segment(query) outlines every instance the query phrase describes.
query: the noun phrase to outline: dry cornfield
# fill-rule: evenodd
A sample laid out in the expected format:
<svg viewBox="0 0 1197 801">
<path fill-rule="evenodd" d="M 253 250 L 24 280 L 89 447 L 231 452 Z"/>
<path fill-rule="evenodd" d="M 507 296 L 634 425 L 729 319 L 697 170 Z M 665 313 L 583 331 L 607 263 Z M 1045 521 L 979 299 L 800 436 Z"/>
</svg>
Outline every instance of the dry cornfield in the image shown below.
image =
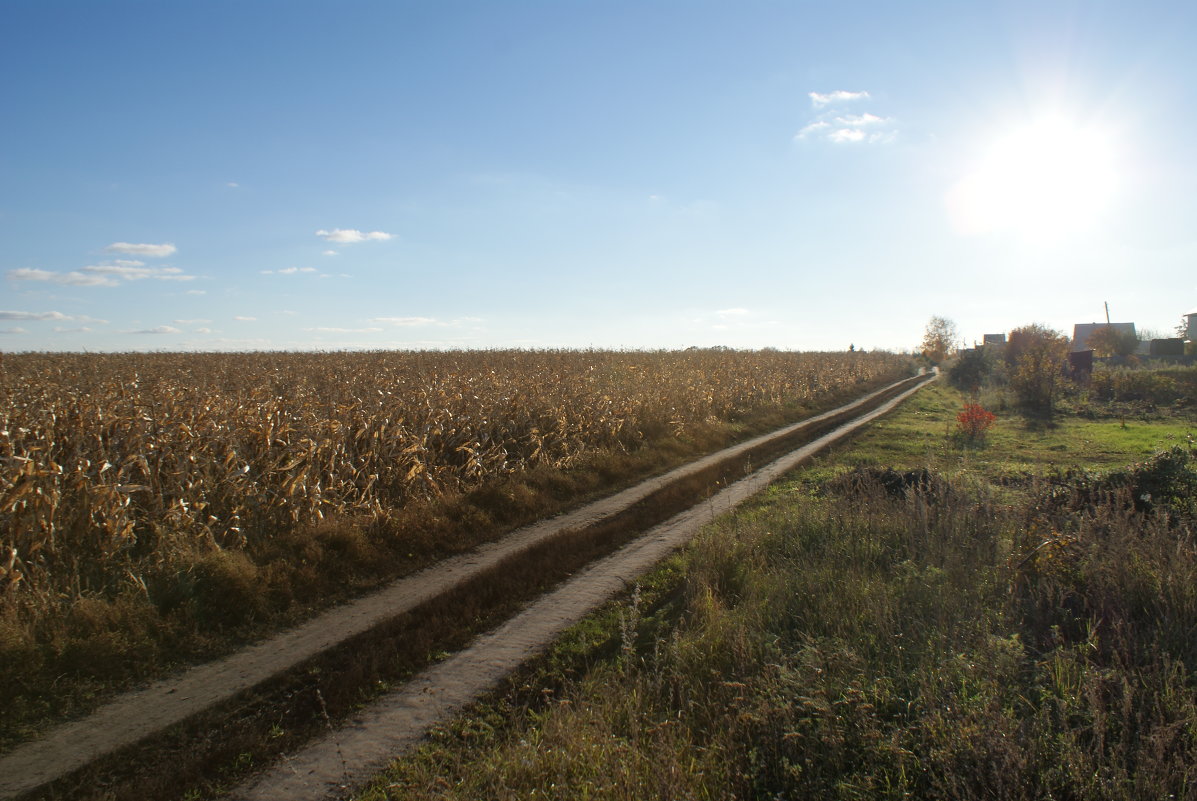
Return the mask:
<svg viewBox="0 0 1197 801">
<path fill-rule="evenodd" d="M 414 499 L 468 490 L 492 479 L 542 465 L 563 468 L 602 450 L 632 450 L 670 433 L 682 437 L 713 421 L 731 421 L 758 410 L 807 402 L 904 372 L 909 362 L 896 355 L 703 350 L 652 352 L 494 350 L 461 352 L 158 354 L 5 354 L 3 362 L 0 450 L 0 595 L 7 604 L 34 597 L 66 599 L 139 587 L 143 570 L 213 551 L 247 549 L 285 531 L 328 518 L 379 516 Z"/>
<path fill-rule="evenodd" d="M 239 548 L 285 529 L 331 516 L 373 515 L 419 497 L 460 490 L 537 465 L 566 467 L 595 449 L 630 449 L 665 432 L 680 436 L 711 419 L 731 420 L 762 407 L 809 401 L 905 369 L 906 361 L 886 353 L 515 351 L 444 352 L 152 354 L 6 354 L 0 441 L 0 587 L 6 596 L 42 589 L 80 593 L 114 581 L 136 581 L 134 563 L 172 558 L 172 552 Z"/>
</svg>

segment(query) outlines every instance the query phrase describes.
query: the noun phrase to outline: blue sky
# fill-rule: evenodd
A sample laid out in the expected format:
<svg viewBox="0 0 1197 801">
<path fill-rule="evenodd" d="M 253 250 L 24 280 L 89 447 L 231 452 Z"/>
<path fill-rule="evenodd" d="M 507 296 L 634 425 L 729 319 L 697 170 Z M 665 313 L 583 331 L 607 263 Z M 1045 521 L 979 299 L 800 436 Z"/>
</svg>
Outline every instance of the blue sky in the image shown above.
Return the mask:
<svg viewBox="0 0 1197 801">
<path fill-rule="evenodd" d="M 1167 333 L 1197 302 L 1197 167 L 1192 152 L 1197 110 L 1197 9 L 1184 2 L 856 3 L 627 1 L 485 2 L 181 2 L 5 0 L 0 41 L 0 350 L 200 350 L 452 347 L 776 347 L 790 349 L 911 348 L 931 314 L 953 318 L 967 340 L 1035 321 L 1062 328 L 1102 319 L 1109 300 L 1113 318 Z"/>
</svg>

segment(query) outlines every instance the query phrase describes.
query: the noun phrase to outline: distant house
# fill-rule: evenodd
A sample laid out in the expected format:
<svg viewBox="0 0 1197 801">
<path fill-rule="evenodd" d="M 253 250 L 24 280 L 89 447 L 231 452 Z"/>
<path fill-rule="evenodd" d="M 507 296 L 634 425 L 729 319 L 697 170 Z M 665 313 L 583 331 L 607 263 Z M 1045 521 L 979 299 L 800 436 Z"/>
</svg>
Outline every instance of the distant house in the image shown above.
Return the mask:
<svg viewBox="0 0 1197 801">
<path fill-rule="evenodd" d="M 1089 339 L 1096 331 L 1109 327 L 1121 334 L 1126 334 L 1130 337 L 1137 338 L 1135 327 L 1134 323 L 1129 322 L 1125 323 L 1101 323 L 1075 324 L 1071 350 L 1073 352 L 1092 350 Z"/>
<path fill-rule="evenodd" d="M 1189 341 L 1197 341 L 1197 308 L 1183 315 L 1187 321 L 1187 330 L 1184 338 Z"/>
<path fill-rule="evenodd" d="M 1149 346 L 1149 355 L 1153 357 L 1166 356 L 1184 356 L 1184 340 L 1180 338 L 1155 338 L 1150 341 Z"/>
<path fill-rule="evenodd" d="M 998 333 L 996 334 L 984 334 L 982 343 L 984 346 L 995 345 L 1006 345 L 1006 334 L 1002 333 Z"/>
</svg>

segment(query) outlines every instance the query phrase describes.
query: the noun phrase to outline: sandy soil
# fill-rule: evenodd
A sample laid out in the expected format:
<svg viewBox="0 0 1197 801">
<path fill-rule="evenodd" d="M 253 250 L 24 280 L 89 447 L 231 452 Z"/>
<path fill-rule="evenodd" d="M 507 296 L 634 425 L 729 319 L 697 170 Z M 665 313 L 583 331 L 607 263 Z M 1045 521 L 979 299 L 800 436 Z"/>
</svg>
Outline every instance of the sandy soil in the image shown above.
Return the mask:
<svg viewBox="0 0 1197 801">
<path fill-rule="evenodd" d="M 232 796 L 239 801 L 269 801 L 284 798 L 294 801 L 313 801 L 344 797 L 376 775 L 395 757 L 419 742 L 431 727 L 446 720 L 499 684 L 501 680 L 527 660 L 544 650 L 558 635 L 630 584 L 637 577 L 689 540 L 705 523 L 727 512 L 822 449 L 892 409 L 919 387 L 912 388 L 869 413 L 790 453 L 718 493 L 708 501 L 679 514 L 542 597 L 500 627 L 478 638 L 471 646 L 423 672 L 400 689 L 384 697 L 325 737 L 235 791 Z"/>
<path fill-rule="evenodd" d="M 368 596 L 330 610 L 297 627 L 228 656 L 118 697 L 88 717 L 56 727 L 42 738 L 19 746 L 0 757 L 0 798 L 12 798 L 60 778 L 102 756 L 131 745 L 282 674 L 323 651 L 381 625 L 535 545 L 566 531 L 585 527 L 619 513 L 662 488 L 776 438 L 782 438 L 841 413 L 866 406 L 890 386 L 831 411 L 718 452 L 579 509 L 518 530 L 498 540 L 404 578 Z M 710 517 L 712 505 L 703 503 L 701 510 L 684 513 L 607 559 L 460 654 L 423 674 L 397 697 L 416 700 L 383 700 L 409 723 L 386 724 L 394 729 L 381 736 L 373 723 L 352 724 L 337 738 L 364 737 L 350 744 L 313 746 L 333 749 L 336 758 L 296 757 L 262 782 L 281 782 L 281 775 L 305 778 L 302 785 L 317 795 L 302 796 L 280 789 L 254 790 L 247 798 L 320 797 L 326 790 L 362 780 L 405 744 L 417 741 L 432 720 L 438 720 L 489 687 L 559 632 L 617 590 L 626 578 L 642 571 L 691 535 L 676 527 Z M 716 508 L 725 509 L 763 486 L 789 467 L 774 468 L 784 462 L 791 466 L 844 433 L 894 407 L 896 399 L 761 470 L 717 496 Z M 495 643 L 493 655 L 478 656 L 482 643 Z M 588 576 L 595 589 L 570 588 Z M 748 481 L 753 488 L 736 490 Z"/>
</svg>

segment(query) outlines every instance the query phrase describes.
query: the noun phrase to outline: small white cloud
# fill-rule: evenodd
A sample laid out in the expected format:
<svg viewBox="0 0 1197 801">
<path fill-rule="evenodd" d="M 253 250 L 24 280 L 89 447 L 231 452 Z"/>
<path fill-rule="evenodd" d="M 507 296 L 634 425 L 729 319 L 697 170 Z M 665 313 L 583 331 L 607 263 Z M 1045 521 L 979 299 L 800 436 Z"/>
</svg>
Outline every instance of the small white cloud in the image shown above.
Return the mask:
<svg viewBox="0 0 1197 801">
<path fill-rule="evenodd" d="M 835 91 L 828 93 L 811 92 L 809 95 L 817 112 L 814 119 L 804 126 L 794 137 L 795 141 L 818 139 L 841 145 L 854 143 L 881 144 L 893 141 L 897 133 L 894 118 L 884 117 L 869 112 L 849 113 L 838 107 L 841 103 L 870 100 L 868 92 Z"/>
<path fill-rule="evenodd" d="M 115 242 L 105 248 L 106 251 L 156 258 L 160 258 L 172 255 L 177 252 L 176 246 L 170 243 L 158 244 Z"/>
<path fill-rule="evenodd" d="M 812 103 L 815 108 L 822 108 L 829 105 L 838 103 L 851 102 L 859 100 L 869 99 L 870 95 L 867 91 L 860 91 L 856 92 L 841 90 L 838 90 L 827 93 L 811 92 L 808 95 Z"/>
<path fill-rule="evenodd" d="M 838 116 L 835 118 L 837 123 L 848 126 L 860 127 L 881 124 L 886 124 L 890 122 L 889 118 L 884 118 L 868 113 L 860 115 L 850 115 Z"/>
<path fill-rule="evenodd" d="M 28 333 L 27 330 L 19 327 L 10 327 L 8 328 L 0 329 L 0 334 L 5 335 L 20 335 Z"/>
<path fill-rule="evenodd" d="M 56 311 L 40 312 L 4 311 L 0 311 L 0 320 L 39 321 L 51 320 L 52 321 L 66 321 L 74 319 L 74 318 Z"/>
<path fill-rule="evenodd" d="M 271 275 L 273 274 L 282 275 L 309 274 L 318 272 L 315 268 L 307 267 L 300 268 L 298 267 L 289 267 L 277 270 L 260 270 L 259 273 L 265 275 Z"/>
<path fill-rule="evenodd" d="M 72 328 L 57 326 L 53 329 L 57 333 L 85 333 L 93 331 L 90 327 L 83 326 Z"/>
<path fill-rule="evenodd" d="M 153 268 L 144 266 L 143 262 L 131 260 L 117 260 L 112 263 L 85 266 L 80 270 L 61 273 L 39 269 L 22 268 L 8 271 L 7 276 L 10 280 L 45 282 L 73 286 L 117 286 L 122 281 L 132 281 L 150 278 L 167 281 L 187 281 L 194 280 L 194 276 L 185 275 L 180 268 L 172 267 Z"/>
<path fill-rule="evenodd" d="M 411 317 L 385 317 L 371 318 L 368 322 L 401 327 L 408 327 L 426 325 L 432 325 L 438 323 L 435 318 L 413 316 Z"/>
<path fill-rule="evenodd" d="M 323 238 L 327 241 L 345 244 L 357 243 L 367 241 L 383 241 L 393 239 L 393 234 L 379 231 L 365 232 L 354 229 L 334 229 L 330 231 L 321 229 L 316 231 L 316 235 Z"/>
<path fill-rule="evenodd" d="M 337 327 L 311 327 L 302 329 L 307 332 L 330 333 L 373 333 L 381 331 L 385 329 L 379 327 L 349 328 Z"/>
<path fill-rule="evenodd" d="M 192 319 L 177 319 L 173 321 L 175 324 L 182 325 L 207 324 L 213 322 L 210 319 L 198 318 Z"/>
<path fill-rule="evenodd" d="M 113 277 L 76 271 L 64 273 L 58 273 L 41 269 L 20 268 L 8 271 L 7 276 L 10 280 L 44 282 L 74 286 L 116 286 L 119 282 Z"/>
<path fill-rule="evenodd" d="M 141 335 L 179 334 L 183 332 L 174 326 L 162 325 L 151 328 L 127 331 L 122 333 Z"/>
<path fill-rule="evenodd" d="M 338 251 L 330 249 L 322 251 L 322 255 L 327 256 L 335 256 L 339 255 Z"/>
<path fill-rule="evenodd" d="M 803 127 L 794 138 L 796 139 L 804 139 L 812 135 L 831 127 L 829 122 L 820 120 L 811 123 Z"/>
<path fill-rule="evenodd" d="M 830 132 L 827 136 L 828 140 L 835 143 L 840 143 L 859 142 L 864 141 L 866 135 L 861 129 L 840 128 Z"/>
<path fill-rule="evenodd" d="M 250 316 L 242 316 L 238 315 L 233 317 L 234 321 L 249 322 L 256 321 L 258 317 Z"/>
<path fill-rule="evenodd" d="M 195 333 L 204 334 L 208 334 L 212 333 L 212 329 L 206 327 L 196 328 Z"/>
<path fill-rule="evenodd" d="M 751 314 L 750 310 L 743 308 L 729 308 L 715 311 L 715 315 L 725 320 L 730 319 L 742 318 Z"/>
<path fill-rule="evenodd" d="M 186 290 L 186 294 L 191 295 L 203 295 L 207 294 L 207 290 L 189 289 L 191 290 Z"/>
<path fill-rule="evenodd" d="M 153 268 L 145 267 L 144 263 L 135 261 L 118 261 L 117 263 L 86 266 L 82 268 L 82 272 L 98 275 L 112 276 L 126 280 L 140 280 L 153 277 L 160 277 L 177 275 L 183 272 L 178 268 Z"/>
<path fill-rule="evenodd" d="M 227 182 L 225 187 L 232 188 L 239 188 L 239 183 L 235 182 Z"/>
</svg>

